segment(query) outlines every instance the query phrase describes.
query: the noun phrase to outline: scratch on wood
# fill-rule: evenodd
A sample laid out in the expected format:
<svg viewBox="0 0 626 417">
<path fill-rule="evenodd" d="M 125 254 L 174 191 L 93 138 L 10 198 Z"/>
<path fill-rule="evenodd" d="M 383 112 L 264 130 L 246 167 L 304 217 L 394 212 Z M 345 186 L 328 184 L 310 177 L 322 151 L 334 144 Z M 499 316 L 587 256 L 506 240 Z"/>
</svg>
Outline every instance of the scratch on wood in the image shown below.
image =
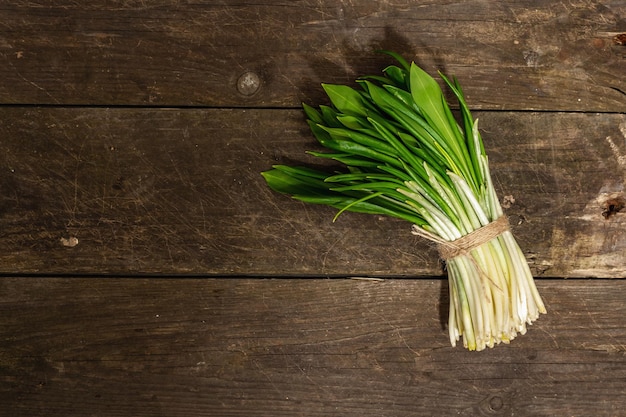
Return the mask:
<svg viewBox="0 0 626 417">
<path fill-rule="evenodd" d="M 613 141 L 611 137 L 612 136 L 607 136 L 606 139 L 612 152 L 613 152 L 616 158 L 618 163 L 622 168 L 626 168 L 626 156 L 622 154 L 618 147 Z"/>
<path fill-rule="evenodd" d="M 385 281 L 383 278 L 365 277 L 350 277 L 351 280 L 370 281 L 378 282 Z"/>
<path fill-rule="evenodd" d="M 604 344 L 598 345 L 588 346 L 588 344 L 583 344 L 584 347 L 594 351 L 599 351 L 609 353 L 622 353 L 626 352 L 626 346 L 622 344 L 615 345 L 611 344 Z"/>
</svg>

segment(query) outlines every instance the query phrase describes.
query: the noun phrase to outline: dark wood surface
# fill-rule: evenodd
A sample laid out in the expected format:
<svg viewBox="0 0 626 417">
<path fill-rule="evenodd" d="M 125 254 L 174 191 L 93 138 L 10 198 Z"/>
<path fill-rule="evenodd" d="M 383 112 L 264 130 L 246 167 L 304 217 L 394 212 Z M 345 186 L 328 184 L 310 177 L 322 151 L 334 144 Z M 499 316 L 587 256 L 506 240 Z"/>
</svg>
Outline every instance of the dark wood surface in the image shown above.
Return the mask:
<svg viewBox="0 0 626 417">
<path fill-rule="evenodd" d="M 0 244 L 10 250 L 0 253 L 1 272 L 113 274 L 139 273 L 286 276 L 346 276 L 441 276 L 436 252 L 427 243 L 410 235 L 410 224 L 385 218 L 345 213 L 333 224 L 334 209 L 304 205 L 270 191 L 259 173 L 277 163 L 320 163 L 304 153 L 317 146 L 309 135 L 300 110 L 266 109 L 222 109 L 32 108 L 0 108 L 0 133 L 5 171 L 1 184 L 0 204 L 5 224 Z M 481 124 L 499 194 L 516 199 L 506 211 L 511 218 L 514 230 L 538 277 L 623 277 L 626 272 L 626 212 L 604 218 L 601 201 L 611 192 L 622 192 L 626 167 L 619 162 L 626 157 L 626 116 L 619 114 L 476 111 Z M 72 236 L 79 240 L 75 246 L 67 246 Z M 616 145 L 618 154 L 614 154 L 609 143 Z"/>
<path fill-rule="evenodd" d="M 0 27 L 3 33 L 0 101 L 10 103 L 110 105 L 289 107 L 299 106 L 301 101 L 322 100 L 319 82 L 351 82 L 356 76 L 380 71 L 390 60 L 371 53 L 379 48 L 401 51 L 432 71 L 443 70 L 462 79 L 470 101 L 475 107 L 488 109 L 602 111 L 625 111 L 626 82 L 623 76 L 624 49 L 613 38 L 624 31 L 625 4 L 618 0 L 597 2 L 523 1 L 372 1 L 337 2 L 333 0 L 186 2 L 171 0 L 122 2 L 98 0 L 77 2 L 65 1 L 16 1 L 0 6 Z M 256 95 L 239 94 L 236 81 L 249 70 L 258 75 L 261 84 Z"/>
<path fill-rule="evenodd" d="M 0 416 L 436 416 L 623 416 L 626 379 L 624 304 L 626 297 L 626 212 L 606 216 L 610 198 L 623 199 L 626 170 L 626 3 L 622 1 L 291 1 L 3 1 L 0 12 Z M 333 210 L 301 204 L 269 191 L 258 173 L 276 163 L 318 163 L 303 153 L 315 147 L 298 106 L 325 102 L 319 83 L 349 83 L 359 75 L 379 72 L 392 61 L 372 51 L 379 48 L 396 50 L 433 72 L 440 70 L 459 78 L 482 129 L 497 189 L 550 311 L 509 345 L 478 353 L 450 347 L 446 334 L 447 285 L 434 248 L 410 234 L 408 223 L 348 213 L 332 224 Z"/>
<path fill-rule="evenodd" d="M 321 415 L 402 416 L 458 415 L 475 416 L 506 415 L 620 415 L 626 403 L 621 393 L 626 383 L 624 308 L 623 297 L 626 281 L 540 281 L 539 288 L 545 295 L 551 313 L 531 327 L 528 333 L 509 345 L 476 354 L 449 347 L 439 317 L 447 302 L 441 280 L 392 280 L 383 282 L 350 280 L 162 279 L 43 279 L 31 279 L 26 287 L 21 279 L 4 279 L 0 285 L 7 300 L 1 306 L 8 336 L 2 354 L 2 410 L 14 409 L 13 416 L 146 415 Z"/>
<path fill-rule="evenodd" d="M 22 278 L 1 280 L 3 328 L 7 335 L 1 352 L 0 413 L 9 416 L 126 416 L 143 415 L 186 416 L 348 415 L 353 416 L 518 416 L 619 416 L 626 407 L 626 398 L 621 394 L 626 386 L 626 329 L 624 325 L 626 280 L 542 280 L 538 283 L 550 312 L 509 345 L 477 353 L 450 347 L 439 317 L 448 304 L 442 280 L 398 280 L 376 281 L 312 279 L 301 280 L 217 279 L 30 279 L 27 286 Z"/>
</svg>

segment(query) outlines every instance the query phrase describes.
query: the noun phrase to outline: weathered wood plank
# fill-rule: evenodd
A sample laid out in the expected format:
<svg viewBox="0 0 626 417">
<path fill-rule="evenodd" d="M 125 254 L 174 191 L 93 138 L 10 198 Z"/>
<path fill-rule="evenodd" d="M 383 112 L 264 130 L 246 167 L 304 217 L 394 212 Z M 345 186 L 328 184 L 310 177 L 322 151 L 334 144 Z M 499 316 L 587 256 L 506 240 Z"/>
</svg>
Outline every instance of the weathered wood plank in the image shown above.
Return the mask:
<svg viewBox="0 0 626 417">
<path fill-rule="evenodd" d="M 450 347 L 439 317 L 447 304 L 445 280 L 389 280 L 382 282 L 348 280 L 166 279 L 0 279 L 0 331 L 3 342 L 0 357 L 0 414 L 18 417 L 167 415 L 172 416 L 330 416 L 431 416 L 436 415 L 485 416 L 618 416 L 626 407 L 626 371 L 625 280 L 541 280 L 538 284 L 550 311 L 510 344 L 478 353 Z"/>
<path fill-rule="evenodd" d="M 0 271 L 7 273 L 51 273 L 126 274 L 131 273 L 269 275 L 318 275 L 425 276 L 442 274 L 433 247 L 409 234 L 409 225 L 401 221 L 348 213 L 332 224 L 333 209 L 304 205 L 269 191 L 259 173 L 275 163 L 319 163 L 303 152 L 316 147 L 299 110 L 193 110 L 38 108 L 4 108 L 0 110 L 0 248 Z M 626 213 L 617 213 L 606 220 L 602 215 L 602 200 L 614 191 L 620 197 L 624 190 L 624 138 L 626 119 L 625 115 L 594 114 L 478 112 L 500 197 L 511 196 L 516 200 L 506 211 L 512 220 L 514 230 L 537 275 L 557 277 L 625 277 L 626 238 L 623 233 Z"/>
<path fill-rule="evenodd" d="M 412 57 L 431 71 L 440 69 L 461 79 L 473 107 L 484 109 L 533 109 L 587 111 L 626 111 L 626 47 L 614 43 L 614 36 L 625 31 L 626 6 L 620 1 L 472 1 L 468 2 L 386 1 L 337 2 L 333 0 L 186 2 L 173 1 L 92 1 L 86 2 L 41 0 L 4 2 L 0 7 L 0 102 L 24 104 L 90 104 L 111 105 L 293 107 L 304 101 L 320 102 L 319 82 L 348 82 L 358 75 L 377 73 L 392 61 L 372 53 L 375 48 L 393 49 Z M 258 82 L 258 91 L 245 81 Z M 239 79 L 250 70 L 254 75 Z"/>
</svg>

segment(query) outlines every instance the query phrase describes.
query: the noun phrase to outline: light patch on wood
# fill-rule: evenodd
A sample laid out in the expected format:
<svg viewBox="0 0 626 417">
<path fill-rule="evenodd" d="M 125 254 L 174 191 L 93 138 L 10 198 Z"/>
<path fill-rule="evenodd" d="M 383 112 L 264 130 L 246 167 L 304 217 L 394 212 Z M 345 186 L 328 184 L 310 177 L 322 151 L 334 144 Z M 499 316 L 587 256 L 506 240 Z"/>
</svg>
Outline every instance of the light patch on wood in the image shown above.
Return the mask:
<svg viewBox="0 0 626 417">
<path fill-rule="evenodd" d="M 68 238 L 61 237 L 60 241 L 63 247 L 73 247 L 77 246 L 79 242 L 78 238 L 74 237 L 75 236 L 71 236 Z"/>
<path fill-rule="evenodd" d="M 575 216 L 576 219 L 591 222 L 597 222 L 602 219 L 605 208 L 608 201 L 623 199 L 624 194 L 623 191 L 623 185 L 615 183 L 607 183 L 594 198 L 587 203 L 579 216 Z"/>
<path fill-rule="evenodd" d="M 557 259 L 563 261 L 567 255 L 568 249 L 566 243 L 568 240 L 565 232 L 562 228 L 554 227 L 550 239 L 550 253 L 549 260 L 552 261 L 549 267 L 553 267 Z"/>
<path fill-rule="evenodd" d="M 606 136 L 606 140 L 608 143 L 610 148 L 614 154 L 616 158 L 618 163 L 622 168 L 626 167 L 626 156 L 622 154 L 620 150 L 616 144 L 615 144 L 610 136 Z"/>
<path fill-rule="evenodd" d="M 563 257 L 553 255 L 553 259 L 564 262 L 565 256 L 576 259 L 577 268 L 568 272 L 569 276 L 587 277 L 591 276 L 602 277 L 623 277 L 626 273 L 626 267 L 622 261 L 626 256 L 626 237 L 623 233 L 626 222 L 623 211 L 626 201 L 623 190 L 626 186 L 626 152 L 615 142 L 611 136 L 606 136 L 606 141 L 617 162 L 617 172 L 621 171 L 621 181 L 616 179 L 606 181 L 595 197 L 586 204 L 581 214 L 575 218 L 582 222 L 569 242 L 565 239 L 561 239 L 559 244 L 553 240 L 552 245 L 558 244 L 561 248 Z M 621 122 L 618 127 L 621 134 L 626 142 L 626 122 Z"/>
<path fill-rule="evenodd" d="M 558 234 L 553 234 L 551 256 L 555 263 L 569 264 L 572 259 L 576 259 L 575 268 L 566 272 L 569 277 L 595 277 L 618 278 L 626 275 L 626 266 L 623 261 L 626 257 L 626 235 L 622 232 L 626 226 L 626 219 L 623 212 L 615 208 L 608 214 L 608 206 L 611 202 L 624 201 L 623 184 L 607 183 L 593 200 L 588 202 L 580 215 L 575 218 L 580 223 L 573 235 L 566 235 L 562 229 Z"/>
<path fill-rule="evenodd" d="M 515 202 L 515 197 L 512 195 L 505 195 L 502 200 L 501 206 L 503 207 L 501 208 L 507 209 L 511 207 Z"/>
</svg>

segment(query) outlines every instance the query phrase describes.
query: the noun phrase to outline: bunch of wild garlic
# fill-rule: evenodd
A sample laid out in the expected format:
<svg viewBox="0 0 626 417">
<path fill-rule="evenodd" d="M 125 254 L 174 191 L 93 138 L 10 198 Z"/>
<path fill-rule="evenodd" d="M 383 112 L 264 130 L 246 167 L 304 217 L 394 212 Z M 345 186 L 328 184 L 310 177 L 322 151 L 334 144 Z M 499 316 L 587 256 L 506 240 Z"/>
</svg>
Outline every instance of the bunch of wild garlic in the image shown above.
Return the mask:
<svg viewBox="0 0 626 417">
<path fill-rule="evenodd" d="M 320 143 L 331 151 L 327 153 L 310 152 L 313 156 L 334 159 L 347 167 L 346 173 L 332 174 L 308 168 L 278 165 L 262 174 L 270 187 L 304 202 L 329 205 L 339 209 L 338 215 L 345 211 L 387 215 L 413 222 L 413 233 L 437 242 L 440 254 L 446 261 L 450 286 L 449 335 L 453 347 L 462 335 L 464 346 L 471 350 L 481 350 L 501 342 L 508 342 L 546 311 L 524 256 L 510 231 L 492 184 L 487 157 L 477 125 L 471 115 L 459 83 L 439 74 L 459 101 L 462 127 L 455 120 L 437 82 L 414 63 L 410 64 L 396 53 L 386 52 L 397 60 L 400 66 L 387 66 L 383 76 L 367 76 L 357 80 L 360 90 L 342 85 L 322 85 L 333 105 L 314 108 L 304 105 L 310 128 Z"/>
</svg>

